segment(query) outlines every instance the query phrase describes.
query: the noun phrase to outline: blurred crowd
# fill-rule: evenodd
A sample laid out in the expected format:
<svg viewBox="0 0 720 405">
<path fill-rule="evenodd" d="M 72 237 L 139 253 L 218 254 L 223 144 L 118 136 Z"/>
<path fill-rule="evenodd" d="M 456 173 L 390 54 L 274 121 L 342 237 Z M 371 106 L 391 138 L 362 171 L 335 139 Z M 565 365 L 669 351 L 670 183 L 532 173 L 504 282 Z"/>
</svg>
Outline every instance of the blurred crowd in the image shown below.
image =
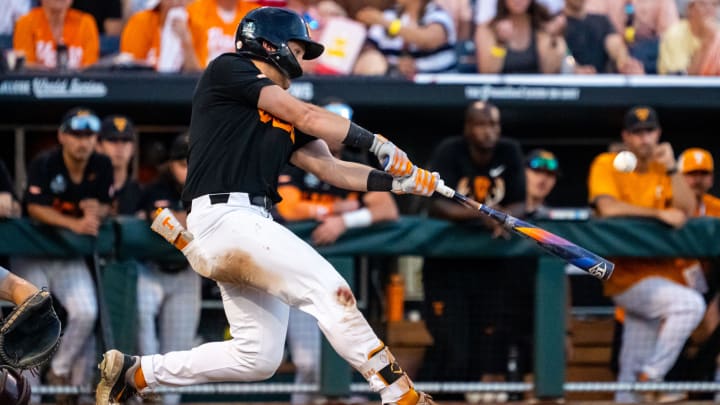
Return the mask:
<svg viewBox="0 0 720 405">
<path fill-rule="evenodd" d="M 4 40 L 5 56 L 11 70 L 34 69 L 145 69 L 163 72 L 192 72 L 202 70 L 215 56 L 235 50 L 235 30 L 242 17 L 251 9 L 265 5 L 287 7 L 302 15 L 316 40 L 322 42 L 328 50 L 318 61 L 303 61 L 306 74 L 331 75 L 386 75 L 411 78 L 417 73 L 502 73 L 599 74 L 606 73 L 720 76 L 720 2 L 715 0 L 279 0 L 8 0 L 0 12 L 0 34 Z"/>
</svg>

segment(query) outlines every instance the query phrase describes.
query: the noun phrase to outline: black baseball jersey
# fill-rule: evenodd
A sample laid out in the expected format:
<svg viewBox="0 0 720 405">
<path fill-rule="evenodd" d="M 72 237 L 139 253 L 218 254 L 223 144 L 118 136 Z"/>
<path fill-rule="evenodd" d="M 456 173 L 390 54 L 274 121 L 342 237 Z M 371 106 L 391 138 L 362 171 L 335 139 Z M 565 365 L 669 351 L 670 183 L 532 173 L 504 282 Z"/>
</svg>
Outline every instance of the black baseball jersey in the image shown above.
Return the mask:
<svg viewBox="0 0 720 405">
<path fill-rule="evenodd" d="M 294 129 L 292 125 L 273 116 L 257 107 L 260 92 L 263 87 L 274 85 L 247 57 L 227 52 L 211 62 L 200 78 L 193 97 L 190 131 L 190 144 L 188 162 L 188 176 L 182 196 L 184 201 L 190 201 L 194 198 L 210 193 L 244 192 L 252 196 L 265 195 L 277 203 L 280 199 L 277 189 L 279 175 L 294 151 L 315 139 Z"/>
<path fill-rule="evenodd" d="M 14 188 L 13 184 L 12 179 L 6 166 L 4 162 L 0 159 L 0 192 L 10 192 L 14 197 L 15 195 Z"/>
<path fill-rule="evenodd" d="M 476 165 L 472 160 L 469 146 L 463 136 L 455 136 L 445 140 L 436 148 L 429 164 L 430 170 L 439 172 L 447 185 L 454 188 L 462 194 L 469 196 L 482 203 L 490 205 L 499 204 L 505 206 L 513 203 L 524 202 L 526 190 L 523 158 L 520 146 L 517 142 L 506 138 L 499 139 L 489 164 L 482 166 Z"/>
<path fill-rule="evenodd" d="M 28 184 L 24 198 L 24 204 L 35 204 L 51 206 L 63 214 L 79 217 L 83 215 L 78 205 L 81 200 L 88 199 L 97 199 L 101 203 L 110 204 L 112 200 L 113 172 L 111 161 L 108 157 L 97 153 L 91 155 L 88 162 L 81 182 L 77 184 L 72 182 L 64 162 L 61 148 L 56 148 L 39 154 L 31 163 L 28 172 Z"/>
<path fill-rule="evenodd" d="M 147 186 L 140 203 L 142 209 L 149 213 L 154 211 L 158 208 L 167 208 L 174 211 L 183 211 L 185 207 L 181 199 L 182 185 L 177 182 L 169 170 L 165 170 L 160 173 L 158 177 L 154 182 Z"/>
</svg>

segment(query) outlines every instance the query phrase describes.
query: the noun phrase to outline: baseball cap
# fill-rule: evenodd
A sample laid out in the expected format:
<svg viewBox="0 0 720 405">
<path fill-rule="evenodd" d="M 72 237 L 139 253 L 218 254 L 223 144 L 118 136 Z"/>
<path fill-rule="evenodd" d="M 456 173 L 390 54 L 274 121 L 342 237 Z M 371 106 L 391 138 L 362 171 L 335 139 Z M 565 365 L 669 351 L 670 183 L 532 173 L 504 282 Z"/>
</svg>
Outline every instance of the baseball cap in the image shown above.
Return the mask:
<svg viewBox="0 0 720 405">
<path fill-rule="evenodd" d="M 97 115 L 90 109 L 83 107 L 75 107 L 67 112 L 63 117 L 60 127 L 60 131 L 66 133 L 70 133 L 78 135 L 90 135 L 97 134 L 100 130 L 101 126 L 101 122 Z"/>
<path fill-rule="evenodd" d="M 184 133 L 179 135 L 174 139 L 170 149 L 168 160 L 183 160 L 187 159 L 189 152 L 189 133 Z"/>
<path fill-rule="evenodd" d="M 680 155 L 678 167 L 681 173 L 686 173 L 698 171 L 712 172 L 714 169 L 714 163 L 713 158 L 710 152 L 701 148 L 691 148 L 686 150 Z"/>
<path fill-rule="evenodd" d="M 655 129 L 660 128 L 659 120 L 656 111 L 652 108 L 648 106 L 635 106 L 626 113 L 624 123 L 624 129 L 630 131 L 642 129 Z"/>
<path fill-rule="evenodd" d="M 112 115 L 105 117 L 102 121 L 99 136 L 101 140 L 116 141 L 133 141 L 135 136 L 134 126 L 131 120 L 122 115 Z"/>
<path fill-rule="evenodd" d="M 525 161 L 526 167 L 535 170 L 545 171 L 557 175 L 561 174 L 560 173 L 559 163 L 556 157 L 552 152 L 542 149 L 535 149 L 528 153 Z"/>
</svg>

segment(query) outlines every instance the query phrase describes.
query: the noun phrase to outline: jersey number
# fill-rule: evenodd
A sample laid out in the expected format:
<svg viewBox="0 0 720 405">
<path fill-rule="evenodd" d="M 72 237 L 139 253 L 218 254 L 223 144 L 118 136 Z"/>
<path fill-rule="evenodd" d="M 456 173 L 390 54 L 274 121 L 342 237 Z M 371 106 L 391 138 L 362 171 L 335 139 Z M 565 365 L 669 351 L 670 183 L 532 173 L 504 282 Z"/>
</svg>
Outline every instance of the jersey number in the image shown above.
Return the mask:
<svg viewBox="0 0 720 405">
<path fill-rule="evenodd" d="M 289 133 L 292 143 L 296 142 L 295 141 L 294 127 L 290 124 L 279 119 L 275 117 L 261 109 L 258 109 L 259 116 L 261 123 L 267 123 L 272 121 L 272 126 L 283 130 L 288 133 Z"/>
</svg>

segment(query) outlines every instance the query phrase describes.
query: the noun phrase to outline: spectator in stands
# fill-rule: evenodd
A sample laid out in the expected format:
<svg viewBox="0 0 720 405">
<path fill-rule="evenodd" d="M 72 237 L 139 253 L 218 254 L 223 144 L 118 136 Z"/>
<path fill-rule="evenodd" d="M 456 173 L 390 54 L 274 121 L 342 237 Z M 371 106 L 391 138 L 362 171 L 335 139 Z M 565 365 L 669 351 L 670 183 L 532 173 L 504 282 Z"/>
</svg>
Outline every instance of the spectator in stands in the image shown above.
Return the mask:
<svg viewBox="0 0 720 405">
<path fill-rule="evenodd" d="M 474 21 L 476 25 L 488 24 L 496 15 L 498 0 L 482 0 L 478 1 L 475 1 L 475 12 Z M 565 0 L 538 0 L 538 3 L 544 6 L 548 11 L 551 16 L 557 16 L 561 15 L 565 4 Z"/>
<path fill-rule="evenodd" d="M 26 66 L 30 68 L 49 69 L 79 69 L 95 63 L 99 57 L 99 37 L 96 25 L 92 15 L 70 8 L 72 0 L 41 0 L 41 6 L 33 9 L 17 20 L 13 41 L 14 50 L 24 52 Z"/>
<path fill-rule="evenodd" d="M 367 7 L 360 10 L 354 18 L 370 27 L 368 33 L 368 45 L 359 56 L 354 73 L 363 75 L 396 74 L 410 78 L 416 73 L 434 73 L 451 71 L 456 67 L 457 59 L 454 47 L 457 40 L 456 32 L 451 16 L 435 2 L 430 0 L 398 0 L 398 7 L 382 11 L 372 7 Z"/>
<path fill-rule="evenodd" d="M 313 38 L 321 42 L 328 41 L 323 36 L 325 27 L 330 19 L 337 17 L 348 17 L 346 10 L 336 2 L 331 0 L 322 0 L 318 1 L 310 0 L 289 0 L 286 7 L 296 12 L 303 17 L 307 24 Z M 312 60 L 300 60 L 299 62 L 302 68 L 304 74 L 325 73 L 321 70 L 317 70 L 318 59 Z M 322 43 L 327 47 L 334 45 L 327 43 Z"/>
<path fill-rule="evenodd" d="M 16 196 L 14 185 L 11 177 L 4 162 L 0 159 L 0 218 L 8 218 L 19 217 L 21 214 L 21 207 Z"/>
<path fill-rule="evenodd" d="M 87 108 L 74 108 L 65 114 L 58 131 L 59 147 L 40 154 L 29 165 L 27 185 L 23 203 L 28 216 L 41 224 L 72 232 L 73 234 L 97 237 L 102 219 L 106 217 L 110 207 L 113 173 L 111 162 L 107 157 L 94 152 L 97 135 L 100 130 L 100 119 Z M 46 378 L 49 385 L 86 385 L 92 378 L 89 374 L 96 357 L 95 337 L 93 331 L 97 315 L 96 287 L 84 258 L 16 257 L 12 267 L 17 274 L 35 285 L 48 287 L 67 312 L 67 320 L 64 324 L 64 334 L 60 345 L 51 362 Z M 74 404 L 76 400 L 72 395 L 59 395 L 55 398 L 60 405 Z"/>
<path fill-rule="evenodd" d="M 475 39 L 479 73 L 560 73 L 562 65 L 567 49 L 564 39 L 559 31 L 547 29 L 551 18 L 546 8 L 534 0 L 502 0 L 497 2 L 497 11 L 495 17 L 488 23 L 476 26 Z"/>
<path fill-rule="evenodd" d="M 596 73 L 617 72 L 624 74 L 643 74 L 644 70 L 642 63 L 630 55 L 622 36 L 617 33 L 606 15 L 588 13 L 585 9 L 586 0 L 567 0 L 564 11 L 567 22 L 565 33 L 565 39 L 576 63 L 576 73 L 592 74 Z"/>
<path fill-rule="evenodd" d="M 194 48 L 192 35 L 188 23 L 188 14 L 185 8 L 187 0 L 153 0 L 149 5 L 148 9 L 135 14 L 130 18 L 122 32 L 120 43 L 120 53 L 129 54 L 136 61 L 153 67 L 157 70 L 164 72 L 195 71 L 200 70 L 201 66 Z"/>
<path fill-rule="evenodd" d="M 138 340 L 140 354 L 161 353 L 190 349 L 193 345 L 199 323 L 201 308 L 201 277 L 191 269 L 185 258 L 172 261 L 155 261 L 147 262 L 141 267 L 138 275 L 137 294 L 139 315 Z M 181 192 L 187 176 L 187 159 L 189 147 L 189 134 L 181 134 L 174 139 L 170 149 L 168 161 L 161 169 L 158 179 L 147 187 L 141 205 L 149 219 L 154 219 L 154 211 L 160 208 L 169 208 L 184 226 L 187 213 L 181 198 Z M 164 405 L 173 405 L 180 402 L 180 394 L 165 394 L 163 400 Z"/>
<path fill-rule="evenodd" d="M 621 33 L 626 42 L 631 55 L 642 62 L 646 73 L 651 74 L 657 73 L 658 48 L 660 38 L 668 28 L 677 22 L 679 17 L 675 0 L 587 0 L 586 11 L 590 13 L 607 15 L 615 27 L 616 32 Z"/>
<path fill-rule="evenodd" d="M 213 59 L 223 53 L 235 51 L 235 32 L 239 23 L 248 11 L 258 7 L 258 2 L 249 0 L 197 0 L 192 2 L 187 6 L 188 14 L 188 24 L 195 50 L 195 54 L 200 66 L 205 67 Z"/>
<path fill-rule="evenodd" d="M 74 8 L 87 13 L 94 17 L 98 31 L 101 35 L 114 36 L 120 36 L 123 24 L 122 4 L 122 0 L 73 0 L 72 4 Z"/>
<path fill-rule="evenodd" d="M 689 287 L 683 275 L 684 265 L 680 266 L 673 258 L 616 258 L 614 275 L 604 283 L 604 293 L 625 311 L 624 326 L 619 361 L 619 382 L 661 381 L 676 360 L 686 340 L 701 320 L 705 309 L 703 298 L 695 289 Z M 679 173 L 672 147 L 668 142 L 659 142 L 661 130 L 657 114 L 651 107 L 637 106 L 627 112 L 621 138 L 627 149 L 636 155 L 638 162 L 634 172 L 620 172 L 614 169 L 613 162 L 616 153 L 601 153 L 592 163 L 589 174 L 589 201 L 600 217 L 634 216 L 656 219 L 672 227 L 681 228 L 696 209 L 695 198 L 683 175 Z M 636 392 L 616 392 L 616 402 L 634 402 L 642 399 Z"/>
<path fill-rule="evenodd" d="M 424 378 L 434 381 L 464 381 L 481 379 L 486 382 L 504 380 L 510 347 L 520 350 L 520 373 L 527 371 L 528 359 L 527 341 L 533 323 L 526 306 L 515 304 L 533 290 L 526 283 L 518 284 L 517 280 L 531 275 L 535 268 L 515 267 L 512 260 L 492 258 L 425 258 L 423 273 L 426 306 L 424 319 L 434 340 L 425 360 Z M 466 108 L 463 136 L 448 137 L 434 150 L 428 166 L 439 172 L 447 185 L 491 207 L 504 209 L 516 216 L 521 216 L 524 210 L 526 196 L 525 167 L 522 153 L 518 142 L 501 136 L 499 109 L 490 103 L 475 101 Z M 434 197 L 429 200 L 429 215 L 451 221 L 478 225 L 488 230 L 493 237 L 508 237 L 503 227 L 477 211 L 468 209 L 446 198 Z"/>
<path fill-rule="evenodd" d="M 312 242 L 317 245 L 331 245 L 349 229 L 367 227 L 375 223 L 398 220 L 398 209 L 392 195 L 387 192 L 368 192 L 360 194 L 336 188 L 324 183 L 311 174 L 289 165 L 280 177 L 278 190 L 282 198 L 277 208 L 281 220 L 293 221 L 313 220 L 319 222 L 312 234 Z M 303 383 L 310 384 L 319 382 L 321 337 L 315 318 L 295 308 L 291 308 L 288 329 L 288 344 L 295 369 L 295 383 Z M 367 157 L 355 150 L 351 151 L 342 144 L 330 146 L 332 154 L 344 160 L 360 162 L 367 165 Z M 332 99 L 322 103 L 325 108 L 351 120 L 353 112 L 352 108 L 340 100 Z M 307 405 L 318 402 L 311 395 L 300 393 L 293 393 L 291 397 L 291 405 Z"/>
<path fill-rule="evenodd" d="M 139 183 L 131 178 L 136 136 L 132 121 L 124 115 L 111 115 L 104 118 L 102 122 L 96 150 L 110 158 L 113 168 L 113 182 L 114 197 L 111 207 L 111 215 L 136 215 L 139 209 L 141 190 Z"/>
<path fill-rule="evenodd" d="M 31 0 L 9 0 L 3 4 L 3 11 L 0 15 L 0 36 L 12 36 L 16 21 L 23 15 L 29 12 L 31 8 Z"/>
<path fill-rule="evenodd" d="M 686 18 L 673 25 L 663 34 L 660 45 L 660 55 L 658 63 L 658 71 L 662 74 L 681 74 L 711 76 L 720 76 L 720 23 L 718 19 L 718 12 L 720 8 L 720 0 L 690 0 L 687 6 Z"/>
<path fill-rule="evenodd" d="M 470 0 L 436 0 L 439 6 L 445 10 L 451 15 L 457 34 L 457 42 L 462 41 L 471 40 L 473 13 L 473 2 Z"/>
</svg>

